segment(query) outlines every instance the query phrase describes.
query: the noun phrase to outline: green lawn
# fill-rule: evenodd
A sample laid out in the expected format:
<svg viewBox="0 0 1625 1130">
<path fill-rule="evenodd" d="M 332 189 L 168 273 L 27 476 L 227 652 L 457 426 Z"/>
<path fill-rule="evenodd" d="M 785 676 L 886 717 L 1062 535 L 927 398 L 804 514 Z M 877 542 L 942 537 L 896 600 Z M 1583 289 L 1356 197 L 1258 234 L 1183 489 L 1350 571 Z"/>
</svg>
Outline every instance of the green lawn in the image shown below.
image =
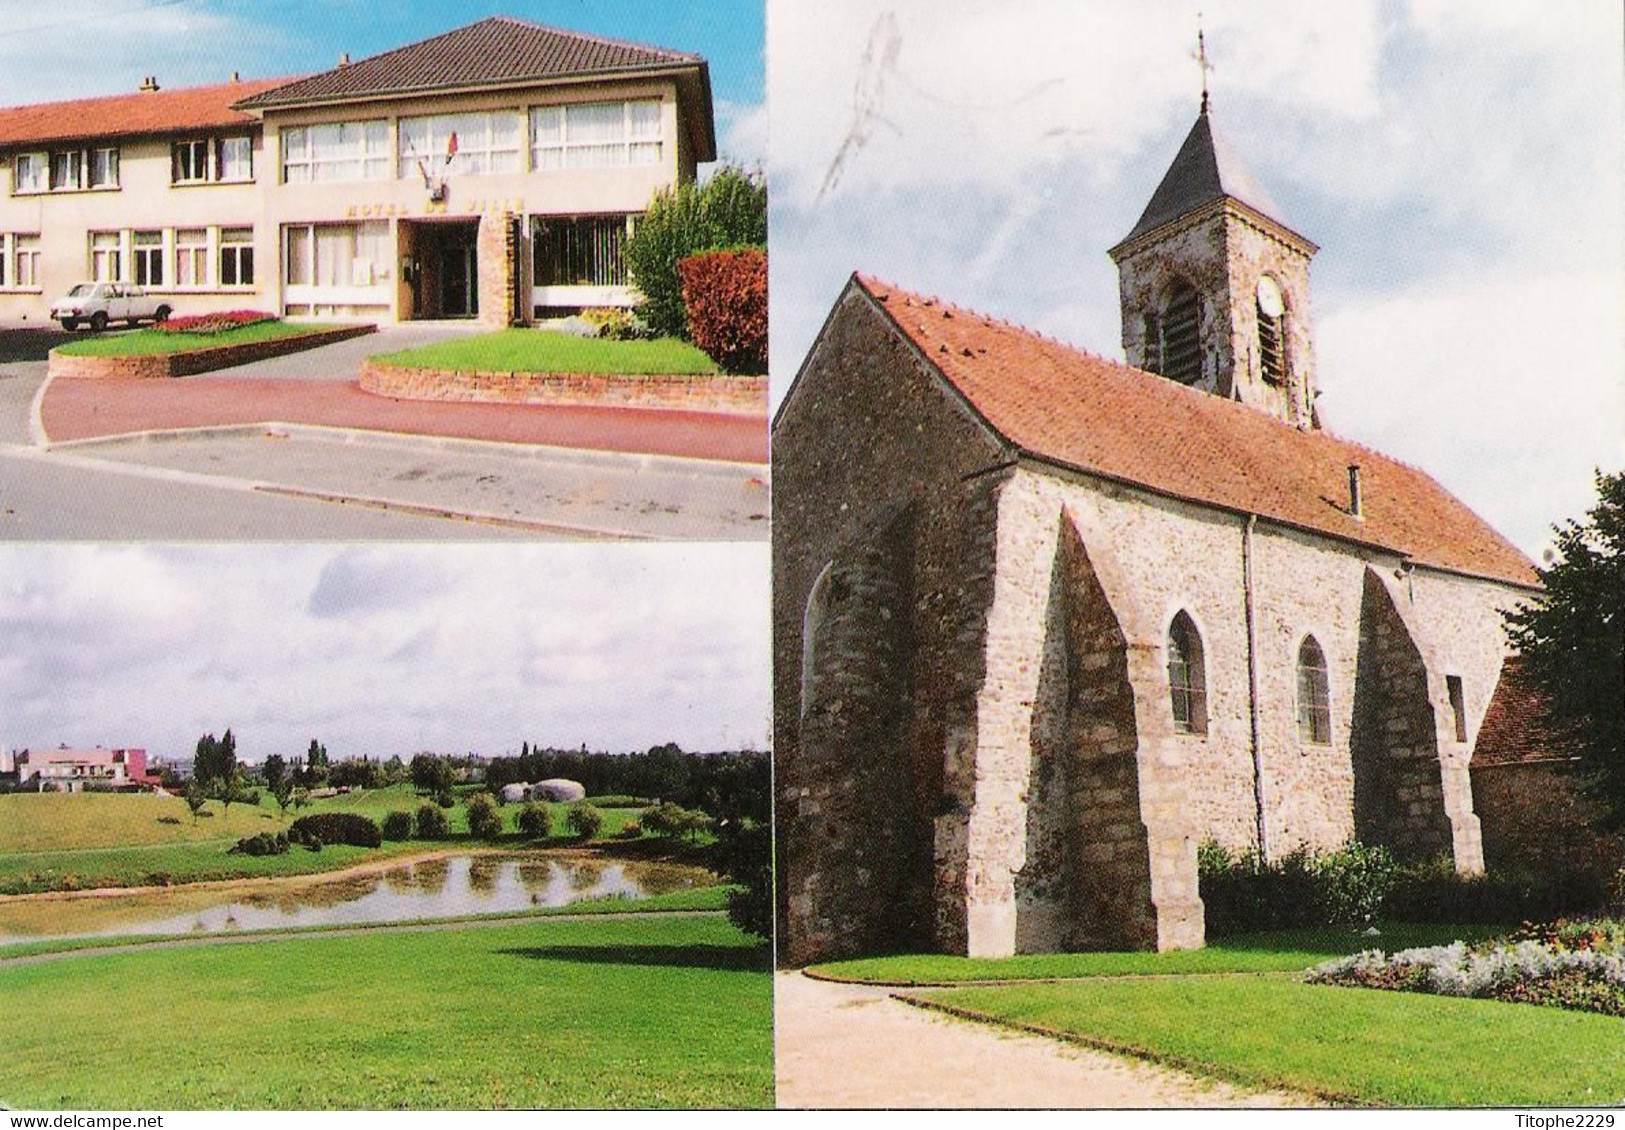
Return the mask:
<svg viewBox="0 0 1625 1130">
<path fill-rule="evenodd" d="M 922 999 L 974 1011 L 1011 1024 L 1041 1026 L 1090 1044 L 1125 1051 L 1201 1074 L 1255 1087 L 1284 1087 L 1366 1104 L 1404 1106 L 1576 1106 L 1625 1102 L 1625 1023 L 1615 1018 L 1551 1008 L 1414 994 L 1308 985 L 1285 978 L 1122 979 L 931 990 L 915 994 Z"/>
<path fill-rule="evenodd" d="M 772 1102 L 772 987 L 767 950 L 717 917 L 550 922 L 343 937 L 317 936 L 244 945 L 199 946 L 88 956 L 0 969 L 1 1105 L 45 1109 L 656 1107 L 770 1106 Z"/>
<path fill-rule="evenodd" d="M 1492 937 L 1505 932 L 1505 927 L 1420 924 L 1389 924 L 1373 939 L 1354 929 L 1320 928 L 1293 930 L 1216 939 L 1203 949 L 1153 952 L 1113 952 L 1022 955 L 1008 958 L 970 958 L 940 954 L 900 955 L 824 963 L 813 967 L 813 971 L 844 979 L 899 985 L 920 985 L 975 981 L 1028 980 L 1129 975 L 1264 972 L 1299 972 L 1328 959 L 1373 948 L 1391 951 L 1417 946 Z"/>
<path fill-rule="evenodd" d="M 380 821 L 391 810 L 414 810 L 427 801 L 406 784 L 316 799 L 305 810 L 290 809 L 286 821 L 267 795 L 258 807 L 234 803 L 227 814 L 218 801 L 211 801 L 195 824 L 183 800 L 146 794 L 61 793 L 0 795 L 0 894 L 45 890 L 149 884 L 160 875 L 175 883 L 227 878 L 314 874 L 376 859 L 443 848 L 482 846 L 467 838 L 466 809 L 461 801 L 447 812 L 451 839 L 388 841 L 378 850 L 332 845 L 317 854 L 297 848 L 283 855 L 256 857 L 226 853 L 238 838 L 257 832 L 280 830 L 300 814 L 327 811 L 355 811 Z M 639 816 L 637 810 L 605 810 L 601 837 L 610 837 Z M 568 805 L 554 804 L 550 846 L 572 843 L 564 822 Z M 521 843 L 515 824 L 520 805 L 499 808 L 511 847 Z"/>
<path fill-rule="evenodd" d="M 535 329 L 508 329 L 486 334 L 455 338 L 412 349 L 378 356 L 378 360 L 402 366 L 469 371 L 579 372 L 631 374 L 712 374 L 718 371 L 714 362 L 702 351 L 679 339 L 665 338 L 649 341 L 613 341 Z"/>
<path fill-rule="evenodd" d="M 328 324 L 319 325 L 277 321 L 260 323 L 216 333 L 168 333 L 150 327 L 125 332 L 91 335 L 57 346 L 59 353 L 76 356 L 125 356 L 182 353 L 220 346 L 247 343 L 292 336 L 318 329 L 337 328 Z"/>
</svg>

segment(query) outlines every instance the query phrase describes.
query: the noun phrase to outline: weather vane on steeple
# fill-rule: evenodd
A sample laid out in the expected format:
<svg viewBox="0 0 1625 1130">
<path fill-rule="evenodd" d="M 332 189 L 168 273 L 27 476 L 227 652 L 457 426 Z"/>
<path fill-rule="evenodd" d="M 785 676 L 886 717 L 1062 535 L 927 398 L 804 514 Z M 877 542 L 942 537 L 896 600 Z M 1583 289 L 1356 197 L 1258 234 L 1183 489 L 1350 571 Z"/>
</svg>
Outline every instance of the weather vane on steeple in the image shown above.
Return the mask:
<svg viewBox="0 0 1625 1130">
<path fill-rule="evenodd" d="M 1208 74 L 1214 69 L 1208 59 L 1205 48 L 1205 39 L 1202 24 L 1202 14 L 1198 12 L 1198 47 L 1190 56 L 1199 63 L 1202 76 L 1202 90 L 1201 113 L 1205 114 L 1209 111 L 1210 101 L 1208 83 Z"/>
</svg>

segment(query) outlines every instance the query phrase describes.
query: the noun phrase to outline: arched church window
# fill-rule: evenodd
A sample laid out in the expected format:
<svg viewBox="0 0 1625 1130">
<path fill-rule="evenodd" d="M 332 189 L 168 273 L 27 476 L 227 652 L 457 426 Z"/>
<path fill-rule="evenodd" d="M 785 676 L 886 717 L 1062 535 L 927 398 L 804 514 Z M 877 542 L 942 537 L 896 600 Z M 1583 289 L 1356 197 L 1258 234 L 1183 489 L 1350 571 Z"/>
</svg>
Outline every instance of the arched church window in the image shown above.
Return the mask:
<svg viewBox="0 0 1625 1130">
<path fill-rule="evenodd" d="M 1203 651 L 1199 633 L 1188 614 L 1181 610 L 1175 617 L 1169 629 L 1167 645 L 1168 674 L 1172 712 L 1176 731 L 1199 734 L 1206 732 L 1206 701 Z"/>
<path fill-rule="evenodd" d="M 1256 290 L 1256 307 L 1261 377 L 1266 381 L 1278 384 L 1283 383 L 1286 377 L 1284 320 L 1285 306 L 1282 294 L 1274 279 L 1267 275 L 1260 278 Z"/>
<path fill-rule="evenodd" d="M 1197 291 L 1189 284 L 1181 280 L 1176 282 L 1167 297 L 1163 312 L 1160 357 L 1162 374 L 1180 383 L 1191 384 L 1198 382 L 1202 375 L 1202 360 L 1199 327 L 1200 304 Z"/>
<path fill-rule="evenodd" d="M 1331 740 L 1328 673 L 1324 652 L 1312 635 L 1306 637 L 1299 648 L 1297 664 L 1298 700 L 1298 725 L 1301 741 L 1317 744 L 1329 744 Z"/>
<path fill-rule="evenodd" d="M 811 707 L 821 640 L 832 599 L 832 579 L 833 561 L 821 571 L 814 584 L 805 607 L 802 625 L 800 716 L 805 719 Z"/>
</svg>

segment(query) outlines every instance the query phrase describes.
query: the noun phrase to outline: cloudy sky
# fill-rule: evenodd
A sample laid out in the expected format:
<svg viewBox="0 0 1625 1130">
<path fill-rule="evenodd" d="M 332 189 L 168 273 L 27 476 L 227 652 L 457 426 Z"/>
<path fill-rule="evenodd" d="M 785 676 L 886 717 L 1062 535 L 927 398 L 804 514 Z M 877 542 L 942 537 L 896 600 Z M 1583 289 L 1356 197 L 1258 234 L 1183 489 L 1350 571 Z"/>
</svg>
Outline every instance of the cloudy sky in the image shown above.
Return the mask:
<svg viewBox="0 0 1625 1130">
<path fill-rule="evenodd" d="M 241 758 L 302 753 L 313 736 L 334 756 L 515 751 L 524 742 L 627 751 L 675 740 L 686 749 L 766 748 L 769 690 L 767 551 L 762 545 L 503 546 L 5 547 L 0 553 L 0 746 L 13 749 L 68 745 L 144 746 L 153 754 L 190 754 L 201 734 L 233 729 Z"/>
<path fill-rule="evenodd" d="M 769 2 L 772 220 L 772 322 L 775 401 L 781 397 L 847 275 L 856 269 L 1016 321 L 1108 356 L 1121 357 L 1116 271 L 1104 251 L 1128 233 L 1197 115 L 1201 77 L 1194 58 L 1197 8 L 1205 13 L 1215 124 L 1229 136 L 1294 228 L 1322 246 L 1311 273 L 1321 407 L 1328 428 L 1424 467 L 1533 556 L 1548 543 L 1548 525 L 1593 503 L 1592 468 L 1625 464 L 1622 353 L 1625 265 L 1621 226 L 1622 88 L 1620 5 L 1597 0 L 1351 0 L 1333 5 L 1287 0 L 1032 0 L 1015 6 L 944 0 Z"/>
<path fill-rule="evenodd" d="M 308 73 L 333 67 L 342 51 L 358 59 L 496 14 L 701 54 L 710 62 L 720 155 L 747 165 L 762 164 L 766 146 L 763 63 L 763 12 L 761 0 L 553 0 L 375 0 L 52 0 L 0 0 L 0 106 L 135 91 L 143 76 L 155 74 L 168 87 L 224 81 L 234 69 L 251 78 Z"/>
</svg>

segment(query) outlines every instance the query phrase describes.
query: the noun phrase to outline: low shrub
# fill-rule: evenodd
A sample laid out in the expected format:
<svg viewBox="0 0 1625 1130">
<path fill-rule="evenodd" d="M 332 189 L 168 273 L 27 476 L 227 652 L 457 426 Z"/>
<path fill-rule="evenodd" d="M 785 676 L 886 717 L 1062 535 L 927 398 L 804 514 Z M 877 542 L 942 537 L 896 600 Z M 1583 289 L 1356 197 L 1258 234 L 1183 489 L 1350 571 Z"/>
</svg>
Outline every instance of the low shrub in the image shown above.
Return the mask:
<svg viewBox="0 0 1625 1130">
<path fill-rule="evenodd" d="M 276 315 L 261 311 L 238 310 L 218 313 L 172 317 L 155 325 L 155 329 L 165 333 L 188 334 L 214 334 L 251 325 L 279 320 Z"/>
<path fill-rule="evenodd" d="M 157 822 L 162 824 L 177 825 L 183 824 L 180 818 L 166 815 L 157 818 Z"/>
<path fill-rule="evenodd" d="M 586 801 L 580 801 L 571 805 L 567 813 L 566 823 L 571 833 L 581 840 L 587 840 L 597 836 L 603 824 L 603 816 L 600 810 Z"/>
<path fill-rule="evenodd" d="M 650 339 L 654 336 L 653 330 L 630 310 L 612 307 L 595 307 L 582 310 L 580 318 L 596 328 L 598 338 L 619 341 Z"/>
<path fill-rule="evenodd" d="M 387 813 L 382 822 L 381 831 L 384 839 L 395 841 L 407 840 L 411 838 L 413 827 L 413 817 L 411 812 L 403 810 L 395 810 Z"/>
<path fill-rule="evenodd" d="M 585 801 L 601 809 L 626 808 L 645 808 L 655 803 L 653 799 L 619 794 L 585 797 Z"/>
<path fill-rule="evenodd" d="M 668 838 L 686 837 L 692 839 L 701 831 L 709 829 L 712 824 L 711 818 L 702 811 L 686 808 L 669 801 L 664 801 L 643 811 L 639 818 L 642 827 L 655 835 Z"/>
<path fill-rule="evenodd" d="M 329 812 L 298 817 L 289 828 L 287 834 L 291 843 L 308 843 L 314 837 L 326 843 L 345 844 L 367 848 L 378 848 L 382 842 L 382 833 L 377 823 L 365 816 L 355 813 Z"/>
<path fill-rule="evenodd" d="M 730 373 L 766 373 L 768 332 L 767 253 L 759 247 L 734 250 L 708 251 L 681 259 L 676 263 L 689 335 L 694 344 Z"/>
<path fill-rule="evenodd" d="M 471 835 L 478 839 L 493 840 L 499 837 L 503 830 L 502 817 L 489 793 L 477 792 L 469 797 L 466 807 L 467 822 Z"/>
<path fill-rule="evenodd" d="M 172 885 L 172 875 L 166 871 L 157 871 L 149 873 L 143 877 L 142 884 L 147 886 L 168 887 Z"/>
<path fill-rule="evenodd" d="M 448 787 L 439 791 L 436 796 L 436 803 L 443 809 L 449 809 L 455 807 L 456 801 L 454 794 Z"/>
<path fill-rule="evenodd" d="M 442 839 L 448 835 L 448 821 L 443 809 L 433 804 L 422 804 L 416 812 L 416 834 L 418 839 Z"/>
<path fill-rule="evenodd" d="M 519 811 L 516 822 L 519 831 L 531 839 L 539 839 L 547 837 L 551 831 L 551 811 L 546 805 L 532 802 L 524 805 Z"/>
<path fill-rule="evenodd" d="M 1205 907 L 1207 931 L 1214 935 L 1315 926 L 1364 925 L 1383 917 L 1395 918 L 1384 906 L 1394 881 L 1396 866 L 1388 850 L 1351 840 L 1333 851 L 1320 851 L 1301 845 L 1277 860 L 1265 861 L 1252 849 L 1234 853 L 1210 840 L 1197 849 L 1200 892 Z"/>
<path fill-rule="evenodd" d="M 643 835 L 644 829 L 639 821 L 631 821 L 623 826 L 616 834 L 617 838 L 628 840 L 640 839 Z"/>
<path fill-rule="evenodd" d="M 229 849 L 229 853 L 238 853 L 254 856 L 264 856 L 284 854 L 289 850 L 289 838 L 288 834 L 263 832 L 239 840 L 233 848 Z"/>
<path fill-rule="evenodd" d="M 314 853 L 318 853 L 322 851 L 325 845 L 319 836 L 311 836 L 302 841 L 308 850 Z"/>
</svg>

